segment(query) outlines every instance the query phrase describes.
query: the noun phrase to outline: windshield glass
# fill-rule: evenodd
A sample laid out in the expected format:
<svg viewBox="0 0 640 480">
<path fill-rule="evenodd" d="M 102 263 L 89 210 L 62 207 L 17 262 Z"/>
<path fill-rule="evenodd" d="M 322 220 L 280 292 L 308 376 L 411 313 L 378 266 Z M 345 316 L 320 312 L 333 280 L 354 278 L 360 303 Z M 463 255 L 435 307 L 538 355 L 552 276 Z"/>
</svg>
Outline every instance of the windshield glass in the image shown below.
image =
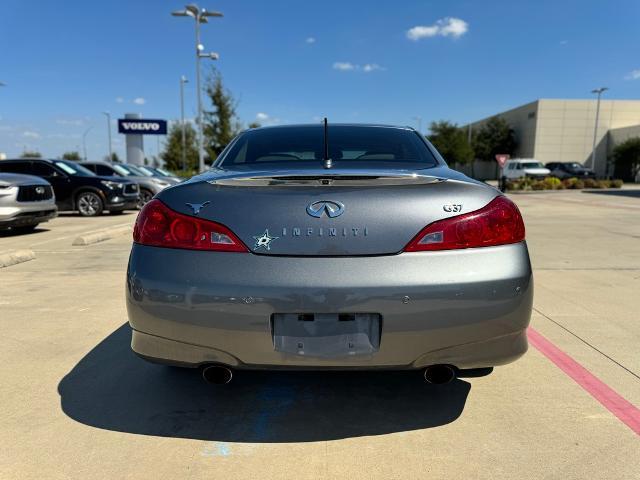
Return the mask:
<svg viewBox="0 0 640 480">
<path fill-rule="evenodd" d="M 535 162 L 531 161 L 533 162 L 522 162 L 522 168 L 544 168 L 543 164 L 540 162 Z"/>
<path fill-rule="evenodd" d="M 96 176 L 93 172 L 84 167 L 73 162 L 63 161 L 56 161 L 55 165 L 61 169 L 66 173 L 71 175 L 86 176 Z"/>
<path fill-rule="evenodd" d="M 141 166 L 135 167 L 146 175 L 149 176 L 156 176 L 157 174 L 157 173 L 147 167 L 143 166 Z"/>
<path fill-rule="evenodd" d="M 143 172 L 142 170 L 135 166 L 126 164 L 120 164 L 116 166 L 119 167 L 124 170 L 128 172 L 128 176 L 152 176 L 147 173 Z M 115 169 L 115 164 L 114 167 Z"/>
<path fill-rule="evenodd" d="M 398 167 L 402 164 L 415 168 L 429 168 L 437 165 L 437 161 L 426 145 L 412 129 L 386 127 L 329 125 L 328 132 L 328 140 L 329 156 L 332 160 L 334 167 L 339 166 L 354 168 L 378 166 L 383 163 L 390 163 Z M 247 131 L 234 144 L 219 166 L 227 167 L 244 166 L 263 169 L 274 168 L 278 169 L 296 167 L 302 164 L 322 166 L 324 155 L 324 134 L 322 125 L 266 128 Z"/>
<path fill-rule="evenodd" d="M 571 169 L 574 170 L 580 170 L 584 168 L 581 164 L 577 163 L 571 163 L 567 166 Z"/>
<path fill-rule="evenodd" d="M 160 174 L 164 176 L 170 177 L 174 175 L 168 171 L 158 167 L 157 167 L 153 170 Z"/>
<path fill-rule="evenodd" d="M 131 176 L 132 174 L 129 170 L 120 165 L 112 165 L 112 168 L 119 174 L 123 176 Z"/>
</svg>

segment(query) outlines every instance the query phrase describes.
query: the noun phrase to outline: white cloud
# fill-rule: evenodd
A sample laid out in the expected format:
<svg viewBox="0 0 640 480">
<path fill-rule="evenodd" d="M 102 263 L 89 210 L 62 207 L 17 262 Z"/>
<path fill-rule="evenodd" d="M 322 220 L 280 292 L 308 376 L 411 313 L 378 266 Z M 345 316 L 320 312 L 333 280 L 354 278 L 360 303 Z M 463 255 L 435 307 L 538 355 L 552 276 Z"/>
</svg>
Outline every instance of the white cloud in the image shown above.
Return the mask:
<svg viewBox="0 0 640 480">
<path fill-rule="evenodd" d="M 258 112 L 255 117 L 256 121 L 262 125 L 274 125 L 280 123 L 280 119 L 278 118 L 273 117 L 266 113 L 262 112 Z"/>
<path fill-rule="evenodd" d="M 348 71 L 356 69 L 356 65 L 353 64 L 349 62 L 335 62 L 333 65 L 333 69 L 334 69 L 342 71 Z"/>
<path fill-rule="evenodd" d="M 82 126 L 85 122 L 81 119 L 67 119 L 61 118 L 63 119 L 56 119 L 56 123 L 59 125 L 70 126 Z"/>
<path fill-rule="evenodd" d="M 116 97 L 116 100 L 115 98 L 116 103 L 122 103 L 124 102 L 124 98 L 122 97 Z"/>
<path fill-rule="evenodd" d="M 316 42 L 316 38 L 314 37 L 307 37 L 305 40 L 306 43 L 308 44 L 312 44 Z"/>
<path fill-rule="evenodd" d="M 436 36 L 459 38 L 467 32 L 469 27 L 467 22 L 461 19 L 451 17 L 447 17 L 437 21 L 435 24 L 427 26 L 417 26 L 413 27 L 406 32 L 407 38 L 414 41 L 417 41 L 424 38 L 428 38 Z"/>
<path fill-rule="evenodd" d="M 640 78 L 640 69 L 635 69 L 625 76 L 625 79 L 628 80 L 639 80 Z"/>
<path fill-rule="evenodd" d="M 24 131 L 22 135 L 23 137 L 28 138 L 38 139 L 40 138 L 40 134 L 36 132 L 32 131 Z"/>
<path fill-rule="evenodd" d="M 361 71 L 367 73 L 371 73 L 371 72 L 384 70 L 386 69 L 376 63 L 368 63 L 363 65 L 355 64 L 348 62 L 335 62 L 332 68 L 341 71 Z"/>
<path fill-rule="evenodd" d="M 143 97 L 138 97 L 133 100 L 133 102 L 134 104 L 139 105 L 143 105 L 147 102 L 146 101 Z"/>
<path fill-rule="evenodd" d="M 366 73 L 367 73 L 380 70 L 384 70 L 384 68 L 379 65 L 375 63 L 371 63 L 373 64 L 365 64 L 362 68 L 362 70 Z"/>
<path fill-rule="evenodd" d="M 567 45 L 569 43 L 568 40 L 562 40 L 558 43 L 561 45 Z"/>
</svg>

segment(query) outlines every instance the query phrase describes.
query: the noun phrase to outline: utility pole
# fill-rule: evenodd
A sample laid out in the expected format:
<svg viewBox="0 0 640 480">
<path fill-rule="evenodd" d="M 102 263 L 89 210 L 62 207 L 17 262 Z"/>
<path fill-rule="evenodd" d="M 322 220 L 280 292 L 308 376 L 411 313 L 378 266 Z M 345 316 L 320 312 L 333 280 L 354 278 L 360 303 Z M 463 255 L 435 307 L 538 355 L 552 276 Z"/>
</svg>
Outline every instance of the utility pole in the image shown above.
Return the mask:
<svg viewBox="0 0 640 480">
<path fill-rule="evenodd" d="M 111 119 L 110 112 L 101 112 L 106 116 L 107 120 L 108 141 L 109 153 L 109 162 L 113 161 L 112 145 L 111 132 Z"/>
<path fill-rule="evenodd" d="M 86 141 L 86 137 L 89 132 L 93 127 L 91 125 L 90 127 L 86 129 L 82 136 L 83 146 L 83 155 L 84 161 L 87 161 L 87 156 Z"/>
<path fill-rule="evenodd" d="M 186 172 L 186 129 L 184 111 L 184 85 L 188 82 L 187 78 L 183 75 L 180 79 L 180 93 L 181 123 L 182 145 L 182 150 L 181 154 L 182 160 L 182 170 Z"/>
<path fill-rule="evenodd" d="M 591 168 L 595 171 L 595 165 L 596 147 L 598 126 L 599 118 L 600 102 L 602 93 L 609 89 L 606 87 L 599 87 L 601 88 L 593 89 L 591 93 L 597 94 L 597 98 L 596 111 L 594 131 L 593 140 L 593 144 L 591 158 Z"/>
<path fill-rule="evenodd" d="M 194 18 L 195 22 L 196 62 L 196 79 L 197 99 L 198 121 L 198 142 L 199 164 L 199 172 L 205 171 L 204 154 L 203 123 L 201 91 L 200 68 L 200 60 L 205 57 L 216 61 L 219 57 L 218 54 L 213 52 L 209 53 L 203 53 L 204 47 L 200 41 L 200 24 L 208 22 L 208 17 L 222 17 L 223 13 L 212 11 L 208 11 L 204 8 L 200 9 L 197 5 L 193 4 L 185 5 L 185 10 L 171 12 L 173 16 L 188 17 Z"/>
</svg>

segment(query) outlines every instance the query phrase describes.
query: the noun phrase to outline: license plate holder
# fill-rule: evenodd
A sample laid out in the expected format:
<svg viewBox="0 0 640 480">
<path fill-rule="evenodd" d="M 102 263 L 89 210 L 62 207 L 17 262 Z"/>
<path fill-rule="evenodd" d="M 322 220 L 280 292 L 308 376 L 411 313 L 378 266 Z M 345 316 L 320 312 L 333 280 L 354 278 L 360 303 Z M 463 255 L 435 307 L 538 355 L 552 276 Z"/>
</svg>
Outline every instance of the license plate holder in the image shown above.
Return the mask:
<svg viewBox="0 0 640 480">
<path fill-rule="evenodd" d="M 379 350 L 381 333 L 381 318 L 380 314 L 363 313 L 290 313 L 288 314 L 272 314 L 272 331 L 274 347 L 276 351 L 300 356 L 322 358 L 334 358 L 367 355 L 371 355 Z"/>
</svg>

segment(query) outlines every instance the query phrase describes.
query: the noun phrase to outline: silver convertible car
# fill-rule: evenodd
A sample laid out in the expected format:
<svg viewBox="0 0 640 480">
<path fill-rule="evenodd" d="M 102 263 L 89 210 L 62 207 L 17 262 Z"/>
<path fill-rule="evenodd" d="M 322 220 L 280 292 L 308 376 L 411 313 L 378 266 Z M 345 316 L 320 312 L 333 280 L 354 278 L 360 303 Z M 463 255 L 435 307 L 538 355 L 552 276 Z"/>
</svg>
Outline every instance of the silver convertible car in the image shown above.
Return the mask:
<svg viewBox="0 0 640 480">
<path fill-rule="evenodd" d="M 266 127 L 244 131 L 229 144 L 208 172 L 160 192 L 138 215 L 128 268 L 126 298 L 134 352 L 147 360 L 202 369 L 204 378 L 214 383 L 228 383 L 235 369 L 422 369 L 427 382 L 447 383 L 468 369 L 487 369 L 514 361 L 527 351 L 526 331 L 532 308 L 533 284 L 523 220 L 517 207 L 496 189 L 451 170 L 433 146 L 412 128 L 371 125 L 323 124 Z"/>
</svg>

